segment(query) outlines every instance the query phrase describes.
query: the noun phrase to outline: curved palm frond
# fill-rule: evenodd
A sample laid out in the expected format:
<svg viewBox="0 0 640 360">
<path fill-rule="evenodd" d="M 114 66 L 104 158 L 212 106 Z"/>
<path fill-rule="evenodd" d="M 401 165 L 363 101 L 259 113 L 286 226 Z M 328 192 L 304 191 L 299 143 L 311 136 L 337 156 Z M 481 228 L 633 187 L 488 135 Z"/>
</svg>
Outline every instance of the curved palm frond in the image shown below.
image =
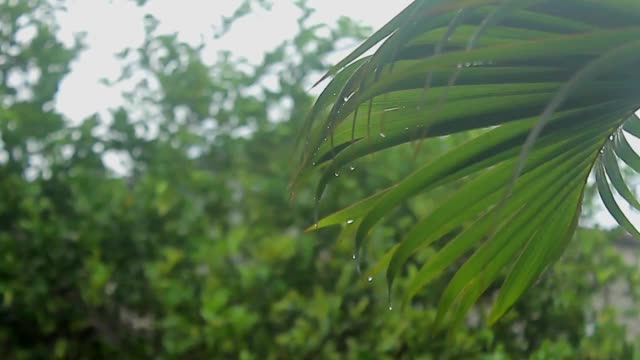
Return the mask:
<svg viewBox="0 0 640 360">
<path fill-rule="evenodd" d="M 318 221 L 314 229 L 348 222 L 357 227 L 355 233 L 356 255 L 371 229 L 403 201 L 457 180 L 470 179 L 446 201 L 421 220 L 384 256 L 389 289 L 407 261 L 416 251 L 455 231 L 455 235 L 422 266 L 405 296 L 406 302 L 461 257 L 468 255 L 442 295 L 438 313 L 440 324 L 458 322 L 505 268 L 508 274 L 495 301 L 489 322 L 501 317 L 540 273 L 561 255 L 576 228 L 587 178 L 594 167 L 598 189 L 608 210 L 625 229 L 640 239 L 640 234 L 622 212 L 612 192 L 612 187 L 630 204 L 640 210 L 640 205 L 620 174 L 618 159 L 640 172 L 640 158 L 627 142 L 626 135 L 640 137 L 640 120 L 633 115 L 640 106 L 640 74 L 633 65 L 640 64 L 640 2 L 632 0 L 417 0 L 326 74 L 333 79 L 319 97 L 305 122 L 298 180 L 318 171 L 322 173 L 315 196 L 319 199 L 333 174 L 357 159 L 407 142 L 418 141 L 478 129 L 486 130 L 468 142 L 426 163 L 391 187 Z M 381 44 L 372 55 L 364 55 L 377 44 Z"/>
</svg>

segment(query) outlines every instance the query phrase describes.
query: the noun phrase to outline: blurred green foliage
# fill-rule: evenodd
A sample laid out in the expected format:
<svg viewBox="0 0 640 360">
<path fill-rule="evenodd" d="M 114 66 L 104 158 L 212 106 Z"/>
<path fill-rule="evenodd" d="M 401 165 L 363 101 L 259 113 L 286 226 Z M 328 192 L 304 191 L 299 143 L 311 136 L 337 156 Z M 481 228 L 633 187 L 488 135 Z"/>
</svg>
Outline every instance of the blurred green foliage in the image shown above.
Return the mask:
<svg viewBox="0 0 640 360">
<path fill-rule="evenodd" d="M 19 1 L 0 3 L 0 323 L 0 352 L 5 359 L 65 358 L 252 359 L 445 359 L 449 358 L 482 359 L 622 359 L 640 356 L 634 333 L 621 320 L 637 317 L 639 270 L 619 255 L 626 236 L 618 231 L 581 230 L 565 256 L 494 328 L 485 327 L 483 320 L 493 289 L 472 313 L 466 327 L 445 335 L 432 334 L 439 291 L 425 292 L 408 307 L 389 309 L 382 273 L 370 281 L 356 272 L 351 260 L 352 243 L 338 240 L 338 229 L 306 234 L 301 231 L 313 221 L 315 206 L 310 190 L 300 190 L 294 203 L 286 199 L 297 127 L 312 102 L 308 86 L 327 65 L 326 59 L 340 43 L 362 39 L 369 31 L 343 17 L 331 28 L 307 24 L 310 11 L 302 1 L 298 34 L 266 55 L 256 67 L 230 53 L 220 53 L 213 65 L 202 62 L 202 48 L 182 43 L 176 35 L 156 34 L 157 19 L 147 16 L 147 37 L 140 49 L 128 49 L 119 54 L 124 68 L 120 81 L 132 84 L 124 105 L 107 116 L 93 116 L 79 123 L 68 123 L 51 105 L 59 85 L 82 46 L 67 48 L 56 39 L 51 6 L 43 1 Z M 343 205 L 392 181 L 389 175 L 410 171 L 419 159 L 459 143 L 464 138 L 449 138 L 423 147 L 420 157 L 409 146 L 384 155 L 389 167 L 368 170 L 366 162 L 354 164 L 352 172 L 339 174 L 324 202 Z M 438 200 L 437 196 L 410 202 L 373 235 L 362 266 L 369 267 L 419 214 L 429 210 Z M 38 29 L 31 39 L 21 41 L 15 36 L 30 25 Z M 405 286 L 417 269 L 411 264 L 397 287 Z M 434 249 L 426 249 L 414 259 L 418 264 Z M 624 312 L 619 305 L 621 295 L 631 303 Z M 30 82 L 14 82 L 13 78 L 38 78 Z M 276 87 L 264 84 L 275 77 Z"/>
</svg>

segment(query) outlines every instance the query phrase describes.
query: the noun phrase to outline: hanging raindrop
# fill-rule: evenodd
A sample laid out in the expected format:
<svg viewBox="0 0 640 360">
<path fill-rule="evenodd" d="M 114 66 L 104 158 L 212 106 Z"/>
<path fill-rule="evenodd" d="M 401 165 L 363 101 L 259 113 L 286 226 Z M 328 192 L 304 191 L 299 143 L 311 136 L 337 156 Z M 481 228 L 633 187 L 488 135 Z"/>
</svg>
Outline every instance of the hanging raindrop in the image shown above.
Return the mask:
<svg viewBox="0 0 640 360">
<path fill-rule="evenodd" d="M 613 141 L 614 140 L 614 136 L 612 135 L 610 135 L 609 138 L 610 141 Z"/>
<path fill-rule="evenodd" d="M 354 92 L 353 92 L 347 96 L 343 98 L 344 103 L 345 102 L 349 101 L 351 97 L 356 93 Z"/>
<path fill-rule="evenodd" d="M 357 274 L 360 275 L 361 273 L 360 263 L 359 259 L 360 260 L 356 253 L 355 252 L 352 256 L 353 261 L 354 259 Z"/>
</svg>

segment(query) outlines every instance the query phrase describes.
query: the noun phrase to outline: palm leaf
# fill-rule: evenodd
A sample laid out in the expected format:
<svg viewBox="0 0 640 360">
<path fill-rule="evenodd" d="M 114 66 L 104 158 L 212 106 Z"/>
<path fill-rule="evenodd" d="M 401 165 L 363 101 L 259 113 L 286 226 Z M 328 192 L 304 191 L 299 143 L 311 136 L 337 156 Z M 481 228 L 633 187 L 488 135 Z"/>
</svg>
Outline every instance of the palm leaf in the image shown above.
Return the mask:
<svg viewBox="0 0 640 360">
<path fill-rule="evenodd" d="M 627 142 L 625 132 L 640 138 L 640 120 L 632 114 L 640 107 L 640 76 L 633 65 L 640 63 L 640 1 L 623 0 L 417 0 L 325 75 L 333 78 L 306 118 L 296 184 L 320 171 L 316 194 L 318 202 L 335 173 L 361 157 L 407 143 L 481 129 L 469 142 L 423 164 L 394 185 L 318 221 L 310 230 L 332 225 L 351 223 L 356 256 L 371 230 L 396 207 L 414 197 L 460 180 L 467 181 L 450 198 L 414 224 L 402 241 L 391 248 L 377 267 L 386 266 L 389 290 L 414 252 L 448 236 L 443 246 L 421 266 L 404 297 L 405 303 L 455 263 L 464 260 L 442 295 L 438 316 L 441 324 L 457 323 L 503 271 L 507 273 L 490 315 L 490 323 L 501 317 L 546 268 L 558 259 L 575 231 L 587 178 L 594 168 L 600 195 L 616 221 L 637 238 L 640 234 L 620 209 L 611 187 L 631 206 L 640 209 L 640 205 L 620 173 L 619 160 L 640 172 L 640 158 Z M 379 48 L 371 55 L 362 56 L 378 44 Z"/>
</svg>

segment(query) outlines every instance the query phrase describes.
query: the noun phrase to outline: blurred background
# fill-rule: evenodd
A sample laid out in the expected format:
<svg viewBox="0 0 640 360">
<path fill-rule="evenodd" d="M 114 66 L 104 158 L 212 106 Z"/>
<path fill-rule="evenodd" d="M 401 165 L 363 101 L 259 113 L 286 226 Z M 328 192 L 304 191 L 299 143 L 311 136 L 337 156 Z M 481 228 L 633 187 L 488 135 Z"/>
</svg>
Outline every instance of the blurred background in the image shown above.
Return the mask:
<svg viewBox="0 0 640 360">
<path fill-rule="evenodd" d="M 406 1 L 369 1 L 239 0 L 198 1 L 126 0 L 0 0 L 0 359 L 498 359 L 623 359 L 640 358 L 640 285 L 639 244 L 605 218 L 592 192 L 585 201 L 582 225 L 567 252 L 496 326 L 488 328 L 484 319 L 495 289 L 490 289 L 462 327 L 446 335 L 431 336 L 439 294 L 447 279 L 438 280 L 409 306 L 390 309 L 383 272 L 358 273 L 350 256 L 353 248 L 348 227 L 304 233 L 316 216 L 350 203 L 389 184 L 424 161 L 465 141 L 469 135 L 445 137 L 416 146 L 404 146 L 374 157 L 386 166 L 369 166 L 367 158 L 336 177 L 318 210 L 313 202 L 312 186 L 300 186 L 290 202 L 288 185 L 297 160 L 293 153 L 298 129 L 319 90 L 311 86 L 328 67 L 410 2 Z M 446 198 L 450 188 L 406 204 L 372 233 L 362 267 L 368 271 L 408 226 Z M 395 290 L 400 292 L 433 249 L 425 249 L 413 259 Z"/>
</svg>

